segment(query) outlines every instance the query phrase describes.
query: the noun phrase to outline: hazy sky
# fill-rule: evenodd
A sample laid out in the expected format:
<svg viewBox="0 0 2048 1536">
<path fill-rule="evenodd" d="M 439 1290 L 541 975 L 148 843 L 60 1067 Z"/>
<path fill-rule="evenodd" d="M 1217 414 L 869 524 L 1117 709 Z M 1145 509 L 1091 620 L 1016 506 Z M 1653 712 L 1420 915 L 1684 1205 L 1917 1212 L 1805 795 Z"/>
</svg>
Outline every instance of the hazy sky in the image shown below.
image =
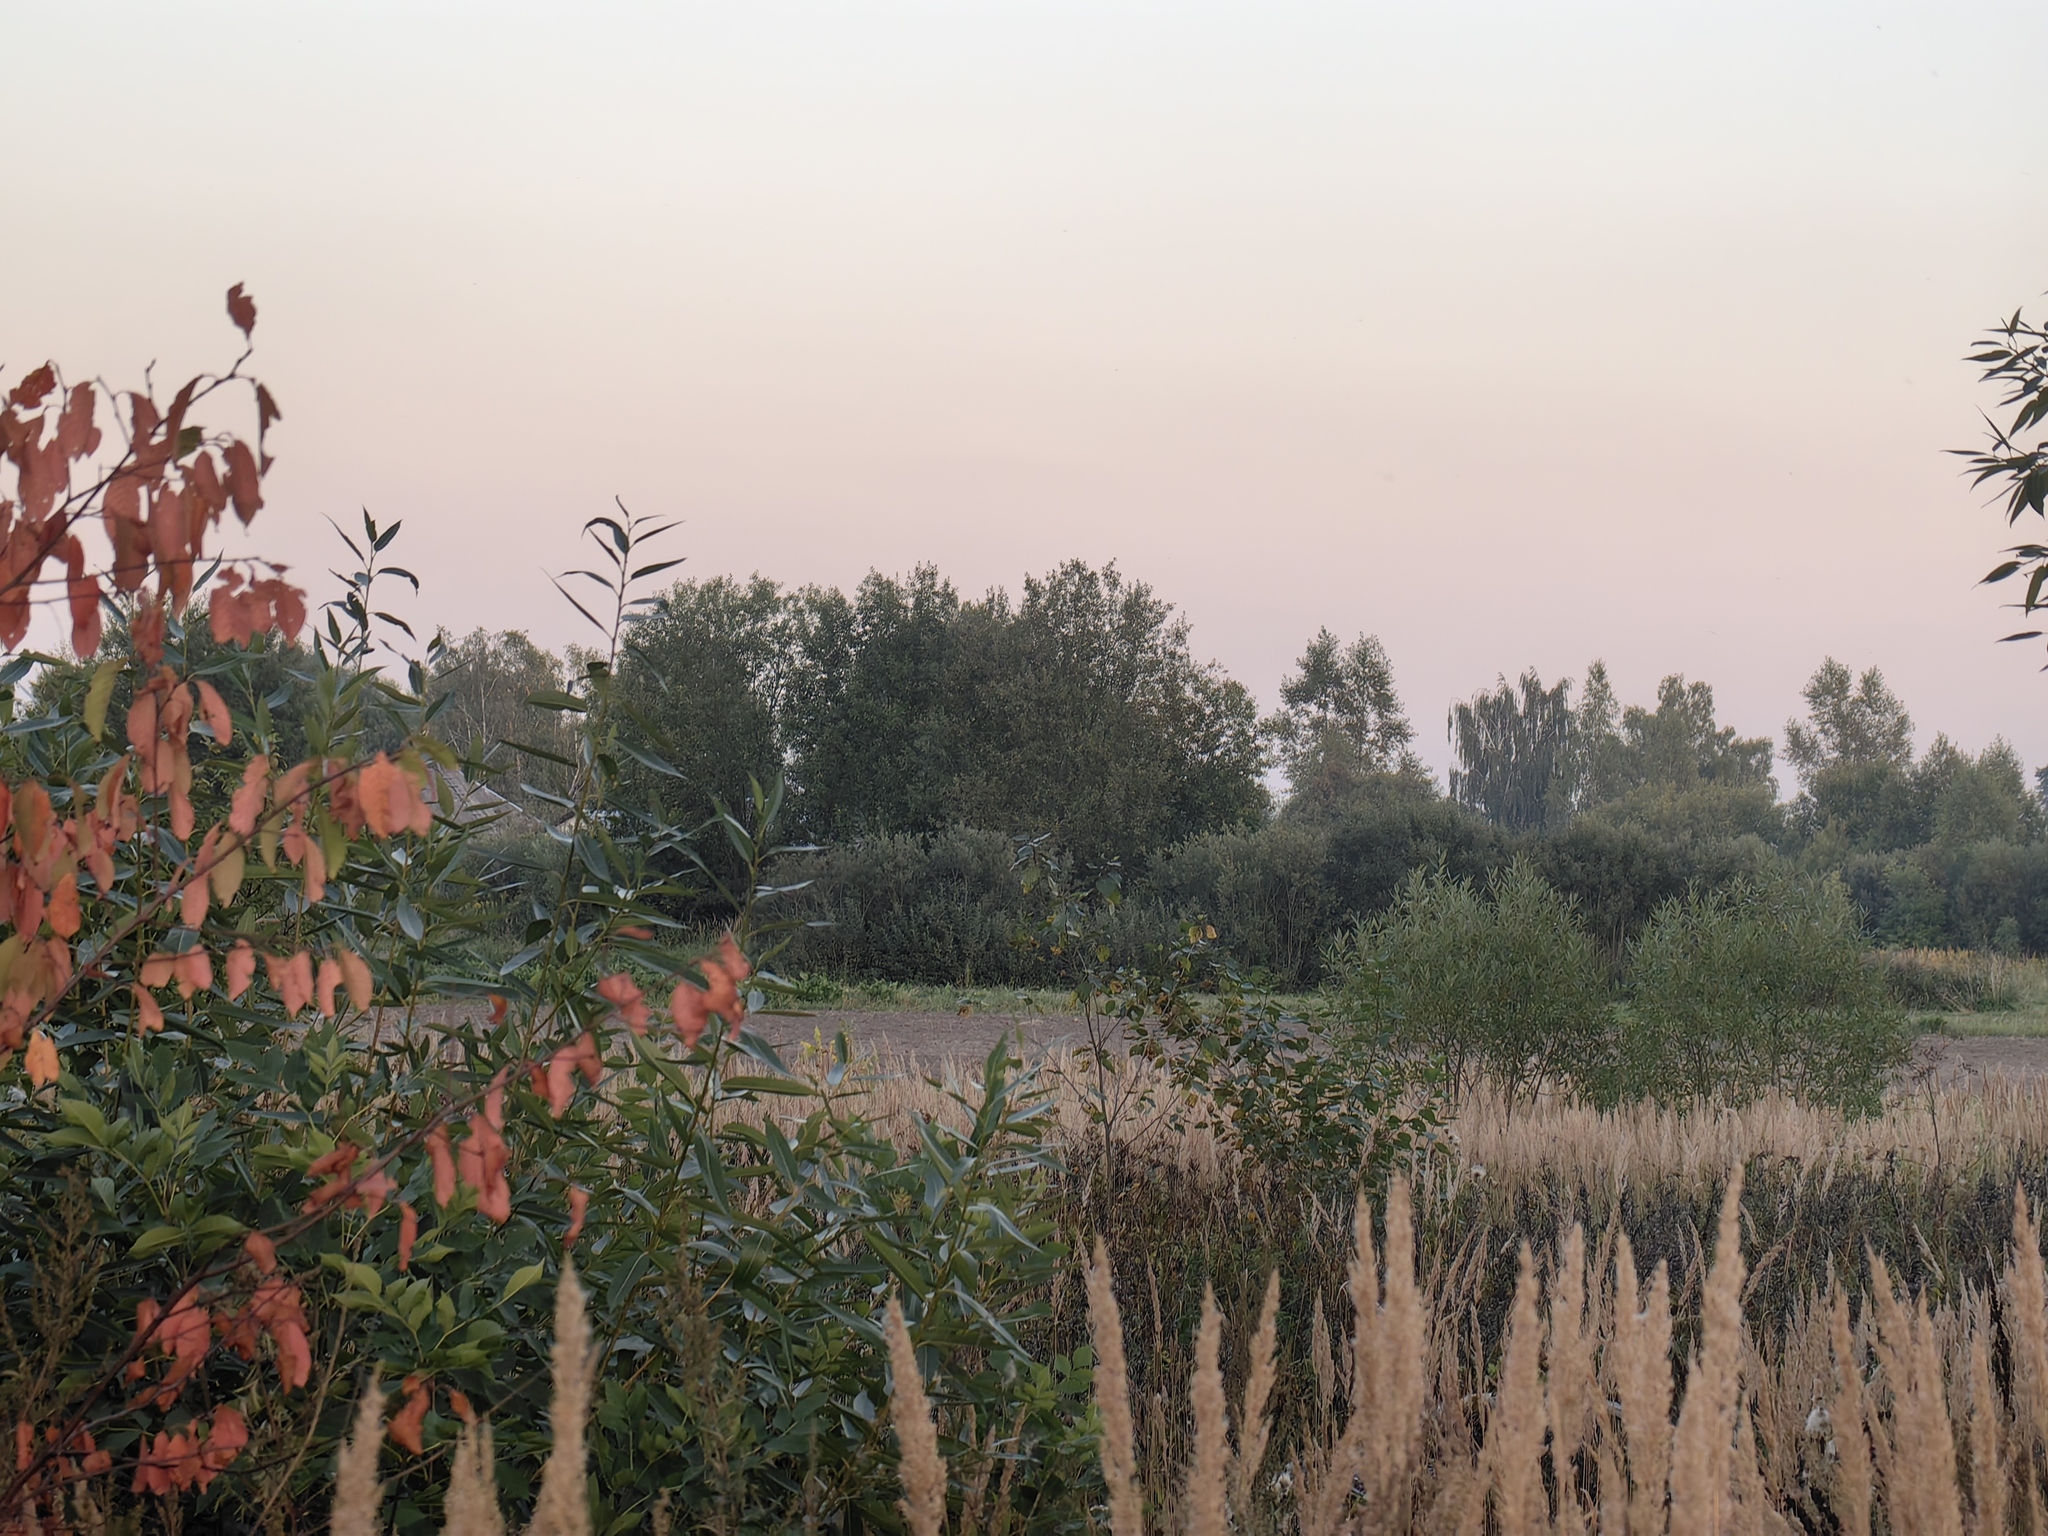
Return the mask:
<svg viewBox="0 0 2048 1536">
<path fill-rule="evenodd" d="M 1287 666 L 1318 626 L 1383 636 L 1427 758 L 1442 768 L 1446 703 L 1533 663 L 1547 678 L 1604 656 L 1626 701 L 1675 670 L 1713 682 L 1728 722 L 1776 735 L 1822 655 L 1883 667 L 1922 725 L 1976 747 L 2003 731 L 2033 764 L 2048 760 L 2039 650 L 1990 643 L 2012 625 L 1976 581 L 2005 531 L 1942 449 L 1973 444 L 1987 395 L 1959 356 L 1983 326 L 2048 289 L 2048 204 L 2037 176 L 2041 5 L 1201 4 L 101 5 L 0 3 L 0 124 L 10 148 L 0 235 L 0 362 L 130 379 L 154 357 L 161 379 L 232 355 L 220 293 L 242 279 L 262 304 L 258 362 L 286 412 L 258 547 L 318 572 L 333 552 L 323 516 L 397 518 L 432 621 L 577 637 L 543 573 L 576 562 L 575 526 L 611 502 L 679 518 L 687 571 L 842 584 L 929 560 L 976 593 L 1073 556 L 1120 563 L 1191 617 L 1195 644 L 1272 703 Z"/>
</svg>

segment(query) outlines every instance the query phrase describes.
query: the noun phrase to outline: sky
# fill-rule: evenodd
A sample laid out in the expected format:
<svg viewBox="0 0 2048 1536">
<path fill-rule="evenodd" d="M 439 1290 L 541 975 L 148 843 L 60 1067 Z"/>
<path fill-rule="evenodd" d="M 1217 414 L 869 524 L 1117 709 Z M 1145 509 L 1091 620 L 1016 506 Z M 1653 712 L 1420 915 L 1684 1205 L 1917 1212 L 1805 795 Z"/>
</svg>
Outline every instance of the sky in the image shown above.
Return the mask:
<svg viewBox="0 0 2048 1536">
<path fill-rule="evenodd" d="M 2002 732 L 2032 765 L 2048 762 L 2041 651 L 1993 643 L 2016 624 L 1976 582 L 2011 538 L 1946 449 L 1974 446 L 1993 398 L 1961 356 L 1983 329 L 2048 289 L 2048 204 L 2037 172 L 2036 63 L 2048 49 L 2048 9 L 2018 4 L 1133 3 L 392 5 L 0 4 L 0 127 L 12 149 L 0 239 L 0 360 L 10 376 L 53 356 L 74 376 L 179 378 L 233 357 L 221 293 L 242 280 L 261 305 L 255 365 L 284 409 L 264 516 L 230 547 L 285 559 L 321 593 L 340 549 L 326 520 L 404 522 L 392 554 L 420 574 L 423 626 L 517 628 L 552 646 L 583 638 L 547 574 L 579 563 L 577 527 L 613 504 L 671 519 L 684 572 L 842 585 L 930 561 L 972 594 L 1080 556 L 1148 582 L 1192 622 L 1192 643 L 1272 705 L 1292 661 L 1319 627 L 1383 638 L 1427 762 L 1447 767 L 1446 706 L 1532 664 L 1548 680 L 1604 657 L 1623 702 L 1649 701 L 1668 672 L 1712 682 L 1726 724 L 1777 736 L 1822 656 L 1882 669 L 1921 727 L 1977 749 Z"/>
</svg>

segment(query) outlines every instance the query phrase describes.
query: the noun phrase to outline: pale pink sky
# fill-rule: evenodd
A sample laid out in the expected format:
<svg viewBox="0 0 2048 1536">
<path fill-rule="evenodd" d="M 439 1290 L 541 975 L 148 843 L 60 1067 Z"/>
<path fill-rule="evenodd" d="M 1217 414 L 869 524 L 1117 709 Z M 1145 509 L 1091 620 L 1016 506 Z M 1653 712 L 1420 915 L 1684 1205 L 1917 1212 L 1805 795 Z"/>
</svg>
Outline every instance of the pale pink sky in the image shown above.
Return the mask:
<svg viewBox="0 0 2048 1536">
<path fill-rule="evenodd" d="M 331 560 L 323 516 L 399 518 L 432 620 L 576 638 L 543 573 L 575 562 L 574 526 L 611 502 L 682 519 L 687 569 L 842 584 L 930 559 L 971 592 L 1075 556 L 1120 562 L 1192 617 L 1195 643 L 1272 703 L 1287 665 L 1318 626 L 1383 636 L 1427 757 L 1441 769 L 1446 703 L 1533 662 L 1549 677 L 1604 655 L 1626 700 L 1674 670 L 1712 681 L 1731 724 L 1776 735 L 1822 654 L 1883 667 L 1924 728 L 2048 760 L 2039 651 L 1990 643 L 2011 624 L 1974 580 L 1993 563 L 2004 529 L 1940 450 L 1973 443 L 1983 393 L 1958 357 L 1983 325 L 2048 289 L 2048 207 L 2035 174 L 2037 78 L 2048 22 L 2039 5 L 841 4 L 825 5 L 0 5 L 0 126 L 11 149 L 0 248 L 0 361 L 130 378 L 154 356 L 162 377 L 229 356 L 221 291 L 242 279 L 262 304 L 259 363 L 287 413 L 258 547 L 320 569 Z"/>
</svg>

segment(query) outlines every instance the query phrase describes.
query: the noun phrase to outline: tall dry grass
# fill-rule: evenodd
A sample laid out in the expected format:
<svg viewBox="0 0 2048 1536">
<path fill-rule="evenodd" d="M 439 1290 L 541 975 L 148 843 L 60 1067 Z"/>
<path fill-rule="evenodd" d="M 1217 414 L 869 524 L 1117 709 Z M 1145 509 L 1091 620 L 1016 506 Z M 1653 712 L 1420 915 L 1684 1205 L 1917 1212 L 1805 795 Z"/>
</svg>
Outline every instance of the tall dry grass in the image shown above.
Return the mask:
<svg viewBox="0 0 2048 1536">
<path fill-rule="evenodd" d="M 1996 1288 L 1936 1304 L 1903 1292 L 1876 1258 L 1860 1317 L 1842 1284 L 1813 1297 L 1774 1345 L 1760 1347 L 1746 1320 L 1740 1176 L 1724 1195 L 1681 1389 L 1673 1384 L 1670 1278 L 1661 1264 L 1644 1281 L 1626 1237 L 1615 1236 L 1609 1262 L 1589 1261 L 1583 1228 L 1564 1233 L 1547 1274 L 1525 1243 L 1503 1347 L 1494 1359 L 1471 1354 L 1464 1319 L 1421 1294 L 1406 1189 L 1397 1183 L 1388 1202 L 1385 1249 L 1376 1250 L 1370 1209 L 1361 1201 L 1355 1222 L 1347 1371 L 1336 1374 L 1341 1408 L 1226 1525 L 1220 1491 L 1260 1474 L 1262 1393 L 1247 1393 L 1232 1453 L 1215 1365 L 1222 1320 L 1207 1306 L 1196 1345 L 1192 1448 L 1179 1501 L 1158 1500 L 1143 1522 L 1135 1512 L 1120 1329 L 1101 1247 L 1088 1276 L 1096 1339 L 1108 1368 L 1095 1377 L 1112 1530 L 1123 1536 L 1142 1531 L 1298 1530 L 1304 1536 L 1429 1532 L 1737 1536 L 1805 1529 L 1915 1536 L 1981 1536 L 2041 1526 L 2048 1468 L 2048 1279 L 2038 1229 L 2023 1193 L 2015 1197 L 2011 1241 Z M 1270 1379 L 1270 1303 L 1251 1335 L 1254 1380 Z"/>
</svg>

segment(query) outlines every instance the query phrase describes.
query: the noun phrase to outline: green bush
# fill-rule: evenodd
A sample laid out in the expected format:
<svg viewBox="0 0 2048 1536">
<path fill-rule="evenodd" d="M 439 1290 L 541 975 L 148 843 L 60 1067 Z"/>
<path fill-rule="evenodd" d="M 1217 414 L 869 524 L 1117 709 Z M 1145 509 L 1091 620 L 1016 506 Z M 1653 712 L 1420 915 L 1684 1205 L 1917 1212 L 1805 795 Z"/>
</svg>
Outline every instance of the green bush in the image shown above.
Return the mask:
<svg viewBox="0 0 2048 1536">
<path fill-rule="evenodd" d="M 1735 1103 L 1778 1090 L 1853 1110 L 1875 1110 L 1888 1077 L 1908 1059 L 1906 1016 L 1867 957 L 1856 909 L 1840 882 L 1776 874 L 1752 877 L 1723 890 L 1699 892 L 1665 903 L 1631 951 L 1614 1092 L 1676 1101 L 1710 1097 Z"/>
<path fill-rule="evenodd" d="M 1358 927 L 1331 952 L 1342 1009 L 1355 1025 L 1388 1029 L 1395 1038 L 1442 1061 L 1453 1092 L 1461 1092 L 1482 1076 L 1490 1077 L 1513 1101 L 1547 1083 L 1575 1082 L 1606 1035 L 1606 965 L 1571 904 L 1519 860 L 1491 878 L 1484 893 L 1442 871 L 1413 877 L 1386 915 Z"/>
</svg>

